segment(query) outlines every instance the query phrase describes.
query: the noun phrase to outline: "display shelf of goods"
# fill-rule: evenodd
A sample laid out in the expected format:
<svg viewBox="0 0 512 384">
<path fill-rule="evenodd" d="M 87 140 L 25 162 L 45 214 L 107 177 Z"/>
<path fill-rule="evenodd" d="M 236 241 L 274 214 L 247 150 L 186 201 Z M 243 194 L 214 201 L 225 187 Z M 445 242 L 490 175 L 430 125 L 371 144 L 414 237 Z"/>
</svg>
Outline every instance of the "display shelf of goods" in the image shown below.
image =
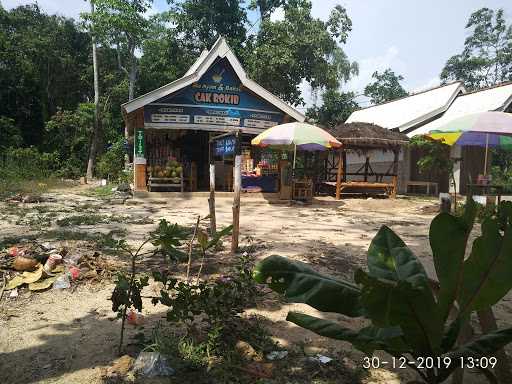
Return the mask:
<svg viewBox="0 0 512 384">
<path fill-rule="evenodd" d="M 180 163 L 175 160 L 169 160 L 165 166 L 161 165 L 154 165 L 148 168 L 149 174 L 149 183 L 150 191 L 152 188 L 159 187 L 165 188 L 172 187 L 180 187 L 182 190 L 183 180 L 183 167 Z"/>
</svg>

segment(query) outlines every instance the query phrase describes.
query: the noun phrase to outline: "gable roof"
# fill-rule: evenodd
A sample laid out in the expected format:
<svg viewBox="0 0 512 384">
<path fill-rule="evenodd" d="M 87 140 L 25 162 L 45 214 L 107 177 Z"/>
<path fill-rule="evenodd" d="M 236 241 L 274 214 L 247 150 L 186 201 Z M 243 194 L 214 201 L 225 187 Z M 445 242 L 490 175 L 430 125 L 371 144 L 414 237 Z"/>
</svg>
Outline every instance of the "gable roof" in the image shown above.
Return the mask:
<svg viewBox="0 0 512 384">
<path fill-rule="evenodd" d="M 362 122 L 375 124 L 388 129 L 397 129 L 404 131 L 429 120 L 446 111 L 460 92 L 465 93 L 465 89 L 462 82 L 457 81 L 408 96 L 388 102 L 369 107 L 353 112 L 345 123 Z"/>
<path fill-rule="evenodd" d="M 134 99 L 121 105 L 122 109 L 127 113 L 132 112 L 146 105 L 181 89 L 198 81 L 214 62 L 219 58 L 226 58 L 229 62 L 242 84 L 244 86 L 251 91 L 268 102 L 274 105 L 282 111 L 301 123 L 305 120 L 305 116 L 276 96 L 252 80 L 248 78 L 245 71 L 236 57 L 228 45 L 224 38 L 220 37 L 214 44 L 209 51 L 204 50 L 196 61 L 188 70 L 183 77 Z"/>
<path fill-rule="evenodd" d="M 408 136 L 425 134 L 446 123 L 451 120 L 467 114 L 474 113 L 492 111 L 505 111 L 512 103 L 512 82 L 508 82 L 496 86 L 481 90 L 476 91 L 459 96 L 452 104 L 443 116 L 409 133 Z"/>
</svg>

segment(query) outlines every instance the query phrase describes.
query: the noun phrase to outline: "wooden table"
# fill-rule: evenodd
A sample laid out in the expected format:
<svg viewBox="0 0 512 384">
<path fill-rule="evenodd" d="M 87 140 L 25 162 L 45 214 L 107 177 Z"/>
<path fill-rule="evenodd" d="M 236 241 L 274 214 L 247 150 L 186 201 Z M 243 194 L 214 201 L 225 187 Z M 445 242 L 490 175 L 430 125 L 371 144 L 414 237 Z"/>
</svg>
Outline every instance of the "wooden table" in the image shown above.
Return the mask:
<svg viewBox="0 0 512 384">
<path fill-rule="evenodd" d="M 407 193 L 409 190 L 409 186 L 417 186 L 426 187 L 426 194 L 430 196 L 430 190 L 432 186 L 437 196 L 438 192 L 438 183 L 434 182 L 424 181 L 407 181 L 406 184 L 406 189 Z"/>
<path fill-rule="evenodd" d="M 498 185 L 488 184 L 487 185 L 481 184 L 467 184 L 467 190 L 473 194 L 477 195 L 492 196 L 497 196 L 498 204 L 501 202 L 501 198 L 503 194 L 503 187 L 502 185 Z M 494 189 L 494 194 L 493 192 Z"/>
</svg>

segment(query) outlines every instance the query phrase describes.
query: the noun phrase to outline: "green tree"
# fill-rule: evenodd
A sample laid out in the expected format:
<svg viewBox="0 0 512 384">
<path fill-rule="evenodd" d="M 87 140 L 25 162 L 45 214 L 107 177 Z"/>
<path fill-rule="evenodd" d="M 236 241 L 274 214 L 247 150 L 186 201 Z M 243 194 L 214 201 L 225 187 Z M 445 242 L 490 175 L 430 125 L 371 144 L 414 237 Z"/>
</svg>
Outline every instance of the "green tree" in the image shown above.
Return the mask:
<svg viewBox="0 0 512 384">
<path fill-rule="evenodd" d="M 329 127 L 333 127 L 346 121 L 352 112 L 359 108 L 359 106 L 355 100 L 356 95 L 352 92 L 341 92 L 335 89 L 327 89 L 322 95 L 322 105 L 309 108 L 306 115 L 313 120 L 323 126 Z"/>
<path fill-rule="evenodd" d="M 310 84 L 313 90 L 325 88 L 330 89 L 336 89 L 342 81 L 348 80 L 353 74 L 357 73 L 357 64 L 349 61 L 339 44 L 344 44 L 351 29 L 351 22 L 344 8 L 340 6 L 334 8 L 327 22 L 311 17 L 311 2 L 307 0 L 290 0 L 284 6 L 284 20 L 274 21 L 267 19 L 262 20 L 258 34 L 247 41 L 245 60 L 250 77 L 283 99 L 295 105 L 304 103 L 301 94 L 300 85 L 304 79 Z"/>
<path fill-rule="evenodd" d="M 96 157 L 101 140 L 101 133 L 100 100 L 99 73 L 99 67 L 97 51 L 96 35 L 93 24 L 91 24 L 90 29 L 92 48 L 93 75 L 94 93 L 94 104 L 95 108 L 94 115 L 94 128 L 89 149 L 89 155 L 86 174 L 88 179 L 92 179 L 95 166 Z M 92 16 L 95 10 L 94 5 L 94 0 L 90 0 L 91 14 Z"/>
<path fill-rule="evenodd" d="M 142 47 L 144 41 L 147 37 L 149 32 L 150 22 L 145 15 L 150 7 L 152 0 L 94 0 L 95 9 L 94 13 L 83 14 L 84 19 L 92 21 L 98 37 L 106 44 L 116 47 L 119 69 L 124 72 L 128 80 L 128 99 L 132 100 L 135 95 L 136 84 L 138 73 L 138 60 L 136 54 L 136 50 Z"/>
<path fill-rule="evenodd" d="M 94 113 L 94 104 L 90 103 L 84 103 L 79 105 L 77 109 L 72 111 L 57 111 L 45 125 L 45 138 L 43 148 L 48 152 L 57 151 L 60 160 L 63 165 L 62 173 L 66 176 L 75 177 L 82 175 L 85 170 L 88 157 L 89 139 L 93 131 Z"/>
<path fill-rule="evenodd" d="M 21 145 L 23 141 L 20 130 L 15 124 L 14 120 L 8 117 L 0 116 L 0 152 L 8 148 L 13 147 L 17 147 Z"/>
<path fill-rule="evenodd" d="M 260 20 L 269 19 L 273 11 L 282 6 L 286 4 L 287 0 L 251 0 L 249 7 L 250 10 L 258 9 L 260 14 Z"/>
<path fill-rule="evenodd" d="M 197 58 L 197 53 L 195 49 L 191 50 L 186 46 L 187 43 L 180 37 L 176 29 L 167 27 L 170 19 L 169 13 L 164 13 L 154 16 L 150 31 L 151 39 L 146 39 L 143 44 L 142 49 L 144 53 L 140 59 L 140 76 L 138 82 L 139 93 L 144 94 L 163 85 L 175 80 L 184 74 Z"/>
<path fill-rule="evenodd" d="M 374 81 L 366 86 L 364 90 L 364 95 L 369 96 L 372 104 L 377 104 L 403 97 L 409 95 L 407 93 L 400 83 L 404 79 L 403 76 L 395 74 L 392 70 L 388 68 L 384 72 L 380 73 L 377 71 L 373 73 L 372 78 Z"/>
<path fill-rule="evenodd" d="M 182 43 L 186 50 L 194 52 L 198 54 L 204 49 L 210 49 L 213 44 L 220 35 L 226 38 L 231 47 L 238 53 L 242 43 L 245 41 L 246 33 L 247 13 L 242 2 L 235 0 L 186 0 L 182 1 L 168 0 L 171 7 L 169 14 L 170 19 L 175 25 L 176 32 L 183 36 L 181 37 Z"/>
<path fill-rule="evenodd" d="M 18 7 L 8 11 L 0 7 L 0 98 L 2 102 L 0 108 L 0 115 L 12 118 L 20 131 L 25 145 L 40 145 L 45 122 L 60 108 L 74 110 L 79 103 L 89 99 L 93 90 L 87 87 L 84 80 L 84 75 L 90 64 L 89 50 L 90 42 L 89 36 L 80 30 L 74 21 L 60 16 L 49 16 L 43 13 L 36 4 Z"/>
<path fill-rule="evenodd" d="M 507 25 L 503 9 L 494 10 L 487 8 L 481 8 L 470 16 L 466 28 L 470 34 L 465 41 L 463 52 L 449 58 L 441 73 L 441 78 L 443 82 L 454 80 L 462 80 L 468 89 L 472 90 L 490 86 L 512 79 L 512 24 Z"/>
</svg>

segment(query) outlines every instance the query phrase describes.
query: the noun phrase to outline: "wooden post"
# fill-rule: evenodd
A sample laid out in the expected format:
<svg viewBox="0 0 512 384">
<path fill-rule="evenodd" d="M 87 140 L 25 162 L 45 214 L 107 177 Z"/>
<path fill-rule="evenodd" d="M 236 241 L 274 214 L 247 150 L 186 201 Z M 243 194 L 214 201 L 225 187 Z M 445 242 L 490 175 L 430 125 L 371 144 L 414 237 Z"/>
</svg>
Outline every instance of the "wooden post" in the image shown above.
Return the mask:
<svg viewBox="0 0 512 384">
<path fill-rule="evenodd" d="M 341 149 L 340 148 L 339 153 L 338 166 L 336 184 L 336 200 L 340 200 L 341 198 L 341 188 L 342 176 L 344 172 L 344 161 L 343 150 Z"/>
<path fill-rule="evenodd" d="M 365 163 L 364 166 L 364 181 L 367 182 L 368 180 L 369 161 L 369 157 L 366 157 Z"/>
<path fill-rule="evenodd" d="M 216 233 L 216 223 L 215 200 L 215 167 L 213 149 L 213 143 L 210 143 L 209 150 L 210 148 L 209 155 L 210 164 L 209 167 L 210 189 L 210 195 L 208 201 L 209 205 L 210 225 L 210 232 L 213 237 Z"/>
<path fill-rule="evenodd" d="M 494 371 L 499 383 L 502 384 L 508 383 L 512 383 L 512 377 L 510 369 L 509 361 L 504 349 L 501 349 L 497 351 L 496 350 L 495 355 L 497 359 L 497 363 Z M 488 308 L 488 309 L 477 311 L 477 314 L 481 325 L 482 333 L 488 333 L 497 330 L 497 325 L 495 317 L 493 313 L 492 308 Z"/>
<path fill-rule="evenodd" d="M 394 152 L 393 169 L 393 173 L 392 180 L 393 188 L 391 196 L 392 198 L 396 198 L 397 192 L 398 172 L 398 168 L 399 150 L 394 149 L 393 154 Z"/>
<path fill-rule="evenodd" d="M 237 131 L 236 138 L 236 144 L 234 168 L 233 172 L 234 174 L 234 199 L 232 208 L 233 218 L 232 243 L 231 250 L 231 254 L 235 254 L 238 248 L 239 238 L 239 228 L 240 224 L 239 220 L 240 216 L 240 203 L 241 181 L 241 158 L 240 137 Z"/>
</svg>

